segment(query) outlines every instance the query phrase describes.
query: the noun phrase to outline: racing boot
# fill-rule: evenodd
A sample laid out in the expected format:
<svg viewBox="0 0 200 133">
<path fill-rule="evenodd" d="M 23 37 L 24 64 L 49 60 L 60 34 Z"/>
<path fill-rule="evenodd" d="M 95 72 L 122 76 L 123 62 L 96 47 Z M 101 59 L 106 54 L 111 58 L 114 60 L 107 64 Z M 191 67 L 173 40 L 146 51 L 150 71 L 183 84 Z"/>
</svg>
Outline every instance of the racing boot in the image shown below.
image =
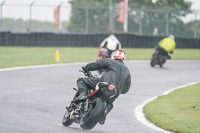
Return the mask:
<svg viewBox="0 0 200 133">
<path fill-rule="evenodd" d="M 101 117 L 103 118 L 100 118 L 99 124 L 103 125 L 105 122 L 107 114 L 112 110 L 113 106 L 113 104 L 108 104 L 106 108 L 103 116 Z"/>
<path fill-rule="evenodd" d="M 75 101 L 81 101 L 86 99 L 87 97 L 87 93 L 85 92 L 81 92 L 78 97 L 77 97 Z"/>
<path fill-rule="evenodd" d="M 101 117 L 103 118 L 100 118 L 99 124 L 103 125 L 104 124 L 106 119 L 106 115 L 108 114 L 108 109 L 106 107 L 106 109 L 103 116 Z"/>
</svg>

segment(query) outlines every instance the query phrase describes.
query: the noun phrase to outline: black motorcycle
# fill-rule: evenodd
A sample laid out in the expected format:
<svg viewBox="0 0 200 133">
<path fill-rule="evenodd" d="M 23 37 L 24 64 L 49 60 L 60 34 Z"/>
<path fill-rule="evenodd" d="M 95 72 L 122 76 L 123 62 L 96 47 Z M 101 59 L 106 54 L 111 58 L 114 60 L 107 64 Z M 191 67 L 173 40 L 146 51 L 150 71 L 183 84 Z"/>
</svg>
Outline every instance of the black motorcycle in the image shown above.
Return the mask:
<svg viewBox="0 0 200 133">
<path fill-rule="evenodd" d="M 152 58 L 150 63 L 151 67 L 155 67 L 157 65 L 161 66 L 160 67 L 161 69 L 164 63 L 165 63 L 167 58 L 159 53 L 160 52 L 156 50 L 152 56 Z"/>
<path fill-rule="evenodd" d="M 104 93 L 106 93 L 101 89 L 103 88 L 99 88 L 98 90 L 93 89 L 89 89 L 87 98 L 83 100 L 77 100 L 78 94 L 78 92 L 76 92 L 75 96 L 71 102 L 70 106 L 65 108 L 68 110 L 66 111 L 62 120 L 62 123 L 63 125 L 68 127 L 69 126 L 74 122 L 81 125 L 80 126 L 80 127 L 85 130 L 89 130 L 95 127 L 95 126 L 100 120 L 104 115 L 106 108 L 107 105 L 106 100 Z M 84 68 L 85 67 L 82 67 L 83 71 L 79 70 L 82 72 L 88 77 L 92 77 L 94 76 L 90 73 L 92 72 L 86 72 Z M 74 88 L 74 90 L 75 90 L 77 91 L 78 90 Z"/>
</svg>

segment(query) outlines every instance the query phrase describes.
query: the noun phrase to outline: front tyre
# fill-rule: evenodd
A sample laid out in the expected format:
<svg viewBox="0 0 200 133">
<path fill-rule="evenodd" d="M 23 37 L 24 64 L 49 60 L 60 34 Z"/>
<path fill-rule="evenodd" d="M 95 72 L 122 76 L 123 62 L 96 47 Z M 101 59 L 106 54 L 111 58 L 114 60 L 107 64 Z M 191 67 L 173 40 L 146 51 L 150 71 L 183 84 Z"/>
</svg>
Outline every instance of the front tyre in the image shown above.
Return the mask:
<svg viewBox="0 0 200 133">
<path fill-rule="evenodd" d="M 154 67 L 155 65 L 153 58 L 150 63 L 151 67 Z"/>
<path fill-rule="evenodd" d="M 104 100 L 100 98 L 98 98 L 94 99 L 94 100 L 90 102 L 88 107 L 89 107 L 88 111 L 83 114 L 82 119 L 81 117 L 80 124 L 81 128 L 85 130 L 89 130 L 93 128 L 99 121 L 101 117 L 103 117 L 105 109 L 106 109 L 106 104 L 105 100 Z"/>
<path fill-rule="evenodd" d="M 156 60 L 158 52 L 156 50 L 152 56 L 151 62 L 150 63 L 151 67 L 155 67 L 156 63 Z"/>
<path fill-rule="evenodd" d="M 73 122 L 74 121 L 70 119 L 70 113 L 68 109 L 67 110 L 64 115 L 62 120 L 62 124 L 67 127 L 71 125 Z"/>
</svg>

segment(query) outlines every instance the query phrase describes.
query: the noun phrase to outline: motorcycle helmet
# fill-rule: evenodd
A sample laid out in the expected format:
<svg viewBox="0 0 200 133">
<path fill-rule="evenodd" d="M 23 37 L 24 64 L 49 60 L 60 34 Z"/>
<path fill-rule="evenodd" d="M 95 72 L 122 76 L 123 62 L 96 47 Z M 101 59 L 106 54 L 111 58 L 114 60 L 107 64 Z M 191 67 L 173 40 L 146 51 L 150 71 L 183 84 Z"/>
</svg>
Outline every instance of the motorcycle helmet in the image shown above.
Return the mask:
<svg viewBox="0 0 200 133">
<path fill-rule="evenodd" d="M 116 35 L 113 34 L 109 35 L 109 37 L 116 37 L 114 36 Z"/>
<path fill-rule="evenodd" d="M 126 56 L 124 51 L 120 50 L 118 50 L 114 51 L 111 55 L 111 59 L 120 59 L 124 61 Z"/>
<path fill-rule="evenodd" d="M 175 40 L 175 36 L 171 34 L 167 37 L 172 39 Z"/>
<path fill-rule="evenodd" d="M 109 36 L 107 40 L 107 45 L 106 46 L 108 49 L 113 51 L 117 49 L 117 47 L 118 41 L 116 37 L 112 34 L 112 35 Z"/>
</svg>

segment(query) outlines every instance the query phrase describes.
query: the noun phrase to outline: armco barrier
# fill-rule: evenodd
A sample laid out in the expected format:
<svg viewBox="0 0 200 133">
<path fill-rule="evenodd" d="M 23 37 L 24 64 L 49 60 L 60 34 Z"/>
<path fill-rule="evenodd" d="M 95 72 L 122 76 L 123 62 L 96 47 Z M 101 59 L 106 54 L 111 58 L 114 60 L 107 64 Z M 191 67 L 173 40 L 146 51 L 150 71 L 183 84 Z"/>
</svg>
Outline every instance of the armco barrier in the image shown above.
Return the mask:
<svg viewBox="0 0 200 133">
<path fill-rule="evenodd" d="M 46 33 L 18 33 L 4 32 L 0 32 L 0 46 L 25 46 L 30 47 L 28 46 L 51 47 L 99 47 L 100 43 L 110 34 L 66 34 Z M 115 34 L 122 44 L 122 47 L 128 48 L 154 48 L 163 37 L 155 36 L 140 36 L 132 34 Z M 176 38 L 176 48 L 189 48 L 193 49 L 196 48 L 200 48 L 200 39 L 182 38 Z"/>
</svg>

